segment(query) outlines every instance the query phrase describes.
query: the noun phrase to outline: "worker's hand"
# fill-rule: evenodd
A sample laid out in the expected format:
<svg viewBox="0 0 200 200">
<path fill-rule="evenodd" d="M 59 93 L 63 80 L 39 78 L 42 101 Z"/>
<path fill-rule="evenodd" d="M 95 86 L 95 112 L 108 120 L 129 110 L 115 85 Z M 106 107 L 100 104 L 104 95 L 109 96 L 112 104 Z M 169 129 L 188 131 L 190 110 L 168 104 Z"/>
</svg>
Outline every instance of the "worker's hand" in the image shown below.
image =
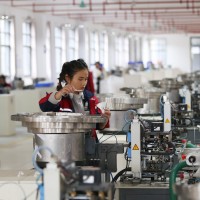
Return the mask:
<svg viewBox="0 0 200 200">
<path fill-rule="evenodd" d="M 104 112 L 103 112 L 102 116 L 107 118 L 107 122 L 108 121 L 111 115 L 111 113 L 109 109 L 110 108 L 104 108 Z"/>
<path fill-rule="evenodd" d="M 111 114 L 110 110 L 108 108 L 104 108 L 104 112 L 102 112 L 102 117 L 105 117 L 106 118 L 106 122 L 99 125 L 100 129 L 104 129 L 110 118 Z"/>
<path fill-rule="evenodd" d="M 74 93 L 75 91 L 75 89 L 72 85 L 68 84 L 64 86 L 61 90 L 62 96 L 64 96 L 70 93 Z"/>
<path fill-rule="evenodd" d="M 69 94 L 70 93 L 74 93 L 76 90 L 72 85 L 68 84 L 66 85 L 59 91 L 55 94 L 55 99 L 59 100 L 60 98 L 61 100 L 62 96 L 65 96 Z"/>
</svg>

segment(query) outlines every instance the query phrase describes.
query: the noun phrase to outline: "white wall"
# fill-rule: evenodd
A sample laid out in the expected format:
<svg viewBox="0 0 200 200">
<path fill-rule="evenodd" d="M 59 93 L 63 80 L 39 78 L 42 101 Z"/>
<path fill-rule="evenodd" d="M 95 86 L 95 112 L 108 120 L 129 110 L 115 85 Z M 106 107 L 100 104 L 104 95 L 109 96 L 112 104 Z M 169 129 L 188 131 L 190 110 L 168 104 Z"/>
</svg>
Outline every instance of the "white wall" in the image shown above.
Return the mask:
<svg viewBox="0 0 200 200">
<path fill-rule="evenodd" d="M 46 38 L 46 34 L 47 22 L 45 16 L 45 15 L 41 16 L 36 16 L 35 21 L 35 26 L 37 27 L 35 31 L 36 37 L 36 67 L 37 65 L 36 75 L 41 74 L 45 75 L 44 77 L 46 77 L 46 73 L 47 69 L 48 71 L 46 64 L 45 46 Z"/>
<path fill-rule="evenodd" d="M 169 35 L 171 36 L 166 36 L 167 42 L 167 57 L 168 65 L 170 65 L 174 68 L 178 68 L 185 72 L 190 72 L 191 70 L 190 50 L 190 37 L 185 35 Z"/>
<path fill-rule="evenodd" d="M 143 46 L 142 50 L 144 63 L 148 62 L 150 59 L 149 49 L 148 40 L 151 38 L 164 38 L 166 39 L 167 47 L 167 66 L 164 67 L 166 67 L 170 66 L 173 68 L 177 68 L 181 70 L 183 72 L 189 72 L 191 71 L 191 67 L 190 48 L 190 35 L 184 35 L 186 34 L 180 35 L 176 34 L 172 34 L 170 35 L 161 35 L 143 36 Z"/>
</svg>

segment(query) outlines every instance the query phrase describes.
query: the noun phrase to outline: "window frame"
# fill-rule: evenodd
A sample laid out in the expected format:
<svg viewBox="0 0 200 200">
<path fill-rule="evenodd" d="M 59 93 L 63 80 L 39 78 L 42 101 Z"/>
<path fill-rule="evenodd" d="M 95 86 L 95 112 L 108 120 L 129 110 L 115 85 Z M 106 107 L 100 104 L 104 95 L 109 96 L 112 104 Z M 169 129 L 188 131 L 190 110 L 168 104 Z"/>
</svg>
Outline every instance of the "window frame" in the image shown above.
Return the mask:
<svg viewBox="0 0 200 200">
<path fill-rule="evenodd" d="M 191 66 L 191 70 L 192 72 L 200 70 L 200 67 L 195 67 L 193 66 L 194 58 L 195 53 L 198 57 L 199 64 L 198 62 L 197 66 L 199 66 L 200 62 L 200 37 L 196 36 L 197 37 L 191 37 L 190 40 L 190 52 Z M 193 51 L 195 50 L 193 50 L 194 48 L 198 49 L 198 52 L 194 53 Z M 197 41 L 195 42 L 192 40 L 198 40 L 198 43 Z"/>
<path fill-rule="evenodd" d="M 4 17 L 6 18 L 1 18 L 0 21 L 0 73 L 3 74 L 11 79 L 14 77 L 16 72 L 15 67 L 15 62 L 14 45 L 15 47 L 14 40 L 14 21 L 12 17 L 8 16 Z M 3 49 L 7 49 L 7 53 L 3 54 Z M 4 27 L 7 26 L 7 28 Z M 5 66 L 7 67 L 2 67 Z M 7 41 L 6 39 L 7 37 Z M 6 59 L 8 60 L 5 60 Z"/>
<path fill-rule="evenodd" d="M 24 21 L 22 25 L 22 42 L 23 60 L 23 76 L 26 77 L 32 77 L 33 71 L 33 36 L 32 32 L 33 26 L 31 21 Z"/>
<path fill-rule="evenodd" d="M 168 65 L 167 64 L 167 40 L 164 38 L 151 38 L 149 42 L 150 48 L 150 61 L 151 61 L 156 65 L 160 64 L 159 63 L 159 62 L 164 66 Z M 154 43 L 156 44 L 153 44 Z"/>
<path fill-rule="evenodd" d="M 97 31 L 94 31 L 90 32 L 90 63 L 94 64 L 95 62 L 99 61 L 99 36 Z"/>
</svg>

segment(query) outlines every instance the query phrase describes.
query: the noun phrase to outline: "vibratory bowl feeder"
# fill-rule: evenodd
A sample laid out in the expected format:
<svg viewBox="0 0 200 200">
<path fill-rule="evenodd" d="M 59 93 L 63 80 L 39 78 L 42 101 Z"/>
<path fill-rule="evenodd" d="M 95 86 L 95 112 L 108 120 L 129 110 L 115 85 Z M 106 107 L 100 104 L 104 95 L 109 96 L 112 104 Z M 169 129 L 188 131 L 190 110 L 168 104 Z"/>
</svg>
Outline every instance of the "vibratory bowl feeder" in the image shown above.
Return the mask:
<svg viewBox="0 0 200 200">
<path fill-rule="evenodd" d="M 45 146 L 49 147 L 59 160 L 66 161 L 74 161 L 78 163 L 84 162 L 85 158 L 85 147 L 88 146 L 85 141 L 85 137 L 91 134 L 91 131 L 94 130 L 99 123 L 105 123 L 106 119 L 100 115 L 90 115 L 78 113 L 73 113 L 51 112 L 41 112 L 37 113 L 28 113 L 16 114 L 11 116 L 11 120 L 16 121 L 22 121 L 22 126 L 27 127 L 29 133 L 33 133 L 33 148 L 35 149 L 41 146 Z M 51 154 L 47 151 L 41 150 L 38 154 L 36 160 L 40 167 L 45 167 L 46 163 L 51 160 Z M 90 139 L 89 141 L 95 141 Z"/>
</svg>

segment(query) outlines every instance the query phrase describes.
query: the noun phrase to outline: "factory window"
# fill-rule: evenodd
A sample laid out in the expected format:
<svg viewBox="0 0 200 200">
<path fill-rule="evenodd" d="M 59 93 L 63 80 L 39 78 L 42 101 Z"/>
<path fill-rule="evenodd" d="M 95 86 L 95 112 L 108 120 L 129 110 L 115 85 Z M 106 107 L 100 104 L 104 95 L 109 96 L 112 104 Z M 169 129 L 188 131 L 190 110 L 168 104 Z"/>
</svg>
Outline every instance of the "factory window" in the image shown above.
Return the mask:
<svg viewBox="0 0 200 200">
<path fill-rule="evenodd" d="M 61 27 L 55 27 L 55 64 L 56 74 L 58 77 L 61 70 L 63 59 L 64 45 L 63 47 L 64 42 L 62 42 L 64 38 L 63 32 Z"/>
<path fill-rule="evenodd" d="M 166 40 L 164 39 L 151 39 L 150 42 L 150 58 L 152 62 L 156 65 L 158 65 L 162 64 L 162 65 L 166 66 L 167 62 L 166 64 Z"/>
<path fill-rule="evenodd" d="M 123 65 L 123 53 L 122 48 L 123 50 L 123 46 L 122 35 L 121 37 L 120 35 L 116 37 L 115 40 L 115 65 L 118 67 L 122 67 Z"/>
<path fill-rule="evenodd" d="M 100 61 L 104 66 L 104 67 L 108 72 L 108 37 L 106 33 L 105 32 L 101 32 L 100 34 L 99 41 L 100 57 Z"/>
<path fill-rule="evenodd" d="M 191 40 L 190 45 L 191 45 L 190 49 L 191 47 L 191 57 L 192 71 L 195 71 L 200 70 L 200 37 L 192 37 Z"/>
<path fill-rule="evenodd" d="M 124 65 L 122 66 L 127 67 L 129 60 L 129 41 L 128 37 L 124 37 L 123 42 L 122 50 L 123 54 L 123 60 L 122 58 L 123 64 Z"/>
<path fill-rule="evenodd" d="M 142 61 L 142 38 L 138 36 L 135 36 L 133 42 L 134 43 L 133 46 L 133 60 L 138 61 L 140 61 L 138 62 Z"/>
<path fill-rule="evenodd" d="M 99 40 L 98 33 L 95 31 L 94 31 L 90 33 L 90 63 L 92 63 L 92 64 L 96 62 L 97 61 L 99 61 Z"/>
<path fill-rule="evenodd" d="M 7 16 L 2 16 L 0 20 L 0 68 L 0 73 L 5 75 L 9 77 L 13 77 L 15 74 L 15 62 L 13 58 L 14 58 L 14 33 L 13 20 L 11 19 Z"/>
<path fill-rule="evenodd" d="M 32 26 L 31 22 L 26 21 L 24 22 L 23 23 L 22 33 L 23 41 L 23 72 L 24 76 L 28 76 L 30 77 L 32 73 Z"/>
<path fill-rule="evenodd" d="M 46 56 L 46 69 L 47 77 L 50 81 L 51 77 L 51 70 L 52 72 L 51 67 L 51 51 L 50 53 L 51 47 L 50 43 L 51 39 L 51 36 L 50 25 L 51 24 L 47 23 L 46 36 L 45 47 L 44 51 Z"/>
<path fill-rule="evenodd" d="M 75 28 L 71 29 L 69 29 L 68 32 L 68 39 L 69 43 L 68 50 L 68 56 L 66 56 L 70 59 L 68 60 L 73 60 L 77 58 L 78 56 L 78 34 Z"/>
</svg>

